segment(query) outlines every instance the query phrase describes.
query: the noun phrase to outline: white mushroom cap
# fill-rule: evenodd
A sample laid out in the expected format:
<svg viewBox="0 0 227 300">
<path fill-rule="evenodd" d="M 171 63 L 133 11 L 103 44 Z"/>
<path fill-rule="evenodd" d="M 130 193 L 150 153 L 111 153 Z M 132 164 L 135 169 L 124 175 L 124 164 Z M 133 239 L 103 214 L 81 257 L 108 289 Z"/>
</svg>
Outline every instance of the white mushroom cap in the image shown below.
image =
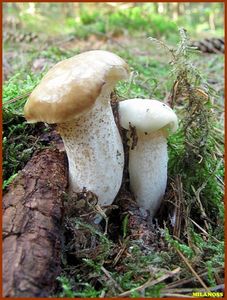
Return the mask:
<svg viewBox="0 0 227 300">
<path fill-rule="evenodd" d="M 162 129 L 166 130 L 167 133 L 169 131 L 174 132 L 178 129 L 178 120 L 176 115 L 172 109 L 168 106 L 160 101 L 149 99 L 141 99 L 137 98 L 135 99 L 131 99 L 125 100 L 120 102 L 119 109 L 120 123 L 122 127 L 128 130 L 130 125 L 136 127 L 137 132 L 141 132 L 152 133 Z"/>
<path fill-rule="evenodd" d="M 68 59 L 61 61 L 51 68 L 43 78 L 38 86 L 34 89 L 25 105 L 24 112 L 26 120 L 31 123 L 35 122 L 58 123 L 62 123 L 71 120 L 88 109 L 93 105 L 100 94 L 103 86 L 109 83 L 113 85 L 119 80 L 128 78 L 129 70 L 125 61 L 118 56 L 108 51 L 96 50 L 85 52 Z"/>
</svg>

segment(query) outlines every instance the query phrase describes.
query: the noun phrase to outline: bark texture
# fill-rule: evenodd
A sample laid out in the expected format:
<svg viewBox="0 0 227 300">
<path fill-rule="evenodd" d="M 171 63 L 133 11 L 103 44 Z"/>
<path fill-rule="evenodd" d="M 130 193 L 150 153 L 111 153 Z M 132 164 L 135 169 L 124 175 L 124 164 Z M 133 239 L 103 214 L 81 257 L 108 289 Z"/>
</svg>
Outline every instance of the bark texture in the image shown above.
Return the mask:
<svg viewBox="0 0 227 300">
<path fill-rule="evenodd" d="M 24 169 L 20 172 L 3 197 L 3 297 L 47 297 L 60 270 L 61 236 L 61 224 L 63 211 L 62 206 L 62 195 L 67 186 L 67 169 L 65 155 L 57 150 L 47 149 L 35 155 L 27 164 Z"/>
</svg>

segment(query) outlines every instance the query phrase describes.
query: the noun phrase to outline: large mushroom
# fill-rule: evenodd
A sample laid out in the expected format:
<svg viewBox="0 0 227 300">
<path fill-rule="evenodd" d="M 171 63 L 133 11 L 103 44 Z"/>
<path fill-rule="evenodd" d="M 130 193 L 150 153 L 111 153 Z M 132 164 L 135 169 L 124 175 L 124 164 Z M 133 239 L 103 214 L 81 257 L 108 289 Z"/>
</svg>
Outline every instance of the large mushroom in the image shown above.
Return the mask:
<svg viewBox="0 0 227 300">
<path fill-rule="evenodd" d="M 69 171 L 69 192 L 79 192 L 84 188 L 93 192 L 98 196 L 98 202 L 101 206 L 108 205 L 112 203 L 121 185 L 124 161 L 123 145 L 114 119 L 110 103 L 110 95 L 116 85 L 117 81 L 128 78 L 129 70 L 125 61 L 118 56 L 108 51 L 96 50 L 85 52 L 60 62 L 51 68 L 31 94 L 25 105 L 24 110 L 25 117 L 29 123 L 39 122 L 52 123 L 57 123 L 57 129 L 63 140 L 68 159 Z"/>
<path fill-rule="evenodd" d="M 131 145 L 137 144 L 130 148 L 129 155 L 129 165 L 130 187 L 139 205 L 144 208 L 150 211 L 151 218 L 153 218 L 160 204 L 166 189 L 167 179 L 167 164 L 168 160 L 167 145 L 167 137 L 169 133 L 177 130 L 178 126 L 178 122 L 177 117 L 173 110 L 168 106 L 160 101 L 147 99 L 131 99 L 119 102 L 119 111 L 120 123 L 122 127 L 128 130 L 134 128 L 134 135 L 136 134 L 135 140 L 137 143 L 131 141 Z"/>
</svg>

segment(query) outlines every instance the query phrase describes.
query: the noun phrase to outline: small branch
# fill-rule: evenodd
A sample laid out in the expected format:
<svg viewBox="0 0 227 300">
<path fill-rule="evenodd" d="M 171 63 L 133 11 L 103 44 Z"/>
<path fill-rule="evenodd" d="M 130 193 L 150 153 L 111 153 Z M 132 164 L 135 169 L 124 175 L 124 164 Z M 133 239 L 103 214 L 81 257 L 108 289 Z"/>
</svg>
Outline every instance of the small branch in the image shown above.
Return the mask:
<svg viewBox="0 0 227 300">
<path fill-rule="evenodd" d="M 22 99 L 30 95 L 31 91 L 29 92 L 14 98 L 7 101 L 3 102 L 3 106 L 17 101 Z"/>
<path fill-rule="evenodd" d="M 182 286 L 186 284 L 190 283 L 196 279 L 193 277 L 191 278 L 185 279 L 181 279 L 172 283 L 169 284 L 165 287 L 171 289 L 176 288 L 180 286 Z M 201 272 L 197 274 L 201 277 L 207 276 L 206 275 L 209 273 L 206 271 L 205 272 Z M 218 272 L 216 273 L 215 273 L 216 275 L 219 272 L 223 271 L 223 267 L 218 268 L 214 269 L 215 272 Z"/>
<path fill-rule="evenodd" d="M 196 272 L 191 265 L 185 256 L 177 249 L 176 250 L 179 255 L 183 260 L 188 267 L 192 273 L 198 280 L 203 287 L 204 287 L 207 292 L 209 292 L 209 290 L 205 283 L 204 282 L 201 278 Z"/>
<path fill-rule="evenodd" d="M 208 179 L 207 181 L 203 183 L 199 189 L 195 190 L 194 186 L 191 186 L 192 189 L 195 195 L 197 201 L 199 205 L 200 210 L 203 218 L 204 218 L 204 223 L 207 230 L 208 231 L 209 229 L 209 225 L 207 221 L 207 216 L 204 208 L 203 207 L 202 203 L 200 199 L 200 194 L 202 190 L 206 187 Z"/>
<path fill-rule="evenodd" d="M 111 280 L 116 288 L 121 292 L 123 292 L 123 290 L 113 278 L 108 271 L 109 270 L 107 270 L 102 266 L 101 265 L 101 269 L 106 276 Z"/>
<path fill-rule="evenodd" d="M 175 212 L 174 210 L 175 218 L 175 222 L 173 230 L 173 235 L 179 238 L 180 236 L 181 231 L 182 215 L 182 203 L 184 203 L 183 187 L 181 179 L 182 178 L 178 175 L 177 174 L 176 181 L 176 191 L 174 188 L 175 206 Z"/>
<path fill-rule="evenodd" d="M 202 233 L 203 231 L 204 235 L 207 235 L 205 236 L 210 237 L 215 241 L 218 243 L 221 243 L 219 240 L 214 237 L 210 235 L 199 225 L 193 220 L 189 217 L 189 219 L 197 228 L 201 230 Z"/>
<path fill-rule="evenodd" d="M 122 246 L 122 247 L 114 259 L 113 264 L 113 266 L 116 266 L 122 255 L 125 251 L 126 249 L 127 244 L 125 242 Z M 128 239 L 129 238 L 125 239 L 128 240 Z"/>
<path fill-rule="evenodd" d="M 138 287 L 122 293 L 117 296 L 120 297 L 124 297 L 128 296 L 132 293 L 135 292 L 142 291 L 147 288 L 150 287 L 151 287 L 167 279 L 168 278 L 172 277 L 180 271 L 180 269 L 179 267 L 175 269 L 154 280 L 149 280 L 145 283 L 142 285 Z"/>
</svg>

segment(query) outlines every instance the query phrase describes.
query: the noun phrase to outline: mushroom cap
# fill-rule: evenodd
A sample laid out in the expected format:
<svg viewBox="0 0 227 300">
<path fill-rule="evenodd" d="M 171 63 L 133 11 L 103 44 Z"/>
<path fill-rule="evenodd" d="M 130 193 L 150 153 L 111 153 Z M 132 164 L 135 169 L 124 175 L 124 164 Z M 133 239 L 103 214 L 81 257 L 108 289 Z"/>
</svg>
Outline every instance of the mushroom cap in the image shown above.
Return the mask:
<svg viewBox="0 0 227 300">
<path fill-rule="evenodd" d="M 107 51 L 97 50 L 92 50 L 80 54 L 68 59 L 61 61 L 51 68 L 43 78 L 37 87 L 33 90 L 26 103 L 24 109 L 25 118 L 31 123 L 37 122 L 56 123 L 60 123 L 68 121 L 74 118 L 88 109 L 95 103 L 96 98 L 100 95 L 102 88 L 105 83 L 110 83 L 113 85 L 119 80 L 128 78 L 129 74 L 129 68 L 125 61 L 115 54 Z"/>
<path fill-rule="evenodd" d="M 167 105 L 157 100 L 149 99 L 141 99 L 137 98 L 135 99 L 130 99 L 123 101 L 119 102 L 119 111 L 120 123 L 123 128 L 129 129 L 130 125 L 136 127 L 137 132 L 153 133 L 161 129 L 166 129 L 167 133 L 168 131 L 175 132 L 178 127 L 178 119 L 174 111 Z"/>
</svg>

